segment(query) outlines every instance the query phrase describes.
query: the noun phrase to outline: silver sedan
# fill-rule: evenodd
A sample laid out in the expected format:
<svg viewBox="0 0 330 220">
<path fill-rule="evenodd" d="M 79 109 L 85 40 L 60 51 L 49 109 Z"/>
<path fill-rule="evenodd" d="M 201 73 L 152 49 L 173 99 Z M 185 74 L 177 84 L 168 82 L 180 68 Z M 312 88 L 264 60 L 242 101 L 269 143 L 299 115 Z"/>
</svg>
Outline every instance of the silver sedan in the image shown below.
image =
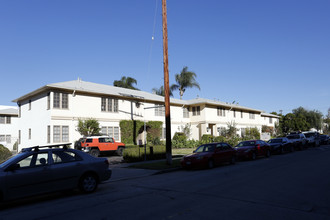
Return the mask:
<svg viewBox="0 0 330 220">
<path fill-rule="evenodd" d="M 110 179 L 112 171 L 109 168 L 109 161 L 105 158 L 96 158 L 78 150 L 69 149 L 64 145 L 53 145 L 49 146 L 26 148 L 16 155 L 4 162 L 0 164 L 0 201 L 10 200 L 40 194 L 70 189 L 79 188 L 82 192 L 87 193 L 93 192 L 97 189 L 98 183 Z"/>
</svg>

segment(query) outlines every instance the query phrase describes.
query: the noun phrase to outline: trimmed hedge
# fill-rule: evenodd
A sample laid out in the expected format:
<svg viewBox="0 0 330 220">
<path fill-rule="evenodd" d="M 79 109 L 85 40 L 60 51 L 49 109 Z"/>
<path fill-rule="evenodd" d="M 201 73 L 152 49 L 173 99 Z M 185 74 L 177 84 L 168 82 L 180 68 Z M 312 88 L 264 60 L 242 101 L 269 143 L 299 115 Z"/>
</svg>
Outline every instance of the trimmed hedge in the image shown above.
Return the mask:
<svg viewBox="0 0 330 220">
<path fill-rule="evenodd" d="M 0 144 L 0 163 L 1 163 L 6 160 L 10 157 L 12 156 L 12 154 L 9 149 Z"/>
</svg>

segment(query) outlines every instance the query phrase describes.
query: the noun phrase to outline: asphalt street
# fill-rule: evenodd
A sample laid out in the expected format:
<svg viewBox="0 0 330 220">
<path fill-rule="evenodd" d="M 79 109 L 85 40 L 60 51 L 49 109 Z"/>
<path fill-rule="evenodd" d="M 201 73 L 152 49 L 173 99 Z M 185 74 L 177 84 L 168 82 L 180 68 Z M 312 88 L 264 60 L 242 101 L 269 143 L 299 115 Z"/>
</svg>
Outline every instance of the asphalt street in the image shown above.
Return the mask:
<svg viewBox="0 0 330 220">
<path fill-rule="evenodd" d="M 59 193 L 25 200 L 5 205 L 0 211 L 0 219 L 103 219 L 216 219 L 293 219 L 306 220 L 330 219 L 330 146 L 317 147 L 282 155 L 274 155 L 269 158 L 261 158 L 255 161 L 245 161 L 239 162 L 234 165 L 225 165 L 209 170 L 195 170 L 191 171 L 181 170 L 174 172 L 156 175 L 152 172 L 141 170 L 139 175 L 126 174 L 126 178 L 118 178 L 100 185 L 98 191 L 92 194 L 85 195 L 77 192 L 71 192 L 67 194 Z M 113 170 L 117 173 L 130 169 L 114 165 Z"/>
</svg>

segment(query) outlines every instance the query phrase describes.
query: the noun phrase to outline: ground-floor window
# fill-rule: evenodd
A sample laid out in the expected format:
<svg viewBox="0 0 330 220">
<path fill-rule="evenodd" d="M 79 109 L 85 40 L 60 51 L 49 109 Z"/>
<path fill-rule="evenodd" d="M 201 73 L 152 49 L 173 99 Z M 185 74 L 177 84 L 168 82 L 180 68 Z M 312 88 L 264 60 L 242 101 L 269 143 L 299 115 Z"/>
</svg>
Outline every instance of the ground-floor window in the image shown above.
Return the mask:
<svg viewBox="0 0 330 220">
<path fill-rule="evenodd" d="M 101 132 L 103 135 L 107 135 L 113 137 L 116 141 L 119 140 L 119 127 L 113 126 L 102 126 L 101 128 Z"/>
<path fill-rule="evenodd" d="M 4 142 L 8 144 L 12 143 L 11 142 L 11 135 L 0 135 L 0 142 L 3 142 L 4 144 Z"/>
<path fill-rule="evenodd" d="M 65 126 L 55 125 L 53 127 L 53 141 L 54 143 L 63 142 L 68 142 L 69 140 L 69 126 Z"/>
</svg>

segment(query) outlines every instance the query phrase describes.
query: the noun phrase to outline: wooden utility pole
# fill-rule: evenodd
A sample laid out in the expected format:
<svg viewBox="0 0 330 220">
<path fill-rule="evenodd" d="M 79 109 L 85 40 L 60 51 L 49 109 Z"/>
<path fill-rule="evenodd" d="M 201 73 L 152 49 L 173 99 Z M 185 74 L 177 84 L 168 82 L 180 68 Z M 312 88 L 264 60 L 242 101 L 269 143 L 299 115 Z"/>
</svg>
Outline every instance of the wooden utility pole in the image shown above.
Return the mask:
<svg viewBox="0 0 330 220">
<path fill-rule="evenodd" d="M 166 4 L 166 0 L 162 0 L 162 13 L 163 33 L 163 50 L 164 70 L 164 82 L 165 102 L 165 112 L 166 132 L 166 156 L 167 164 L 170 165 L 172 164 L 172 156 L 171 135 L 171 128 L 170 107 L 170 98 L 169 81 L 168 60 L 168 46 L 167 25 L 167 19 Z"/>
</svg>

